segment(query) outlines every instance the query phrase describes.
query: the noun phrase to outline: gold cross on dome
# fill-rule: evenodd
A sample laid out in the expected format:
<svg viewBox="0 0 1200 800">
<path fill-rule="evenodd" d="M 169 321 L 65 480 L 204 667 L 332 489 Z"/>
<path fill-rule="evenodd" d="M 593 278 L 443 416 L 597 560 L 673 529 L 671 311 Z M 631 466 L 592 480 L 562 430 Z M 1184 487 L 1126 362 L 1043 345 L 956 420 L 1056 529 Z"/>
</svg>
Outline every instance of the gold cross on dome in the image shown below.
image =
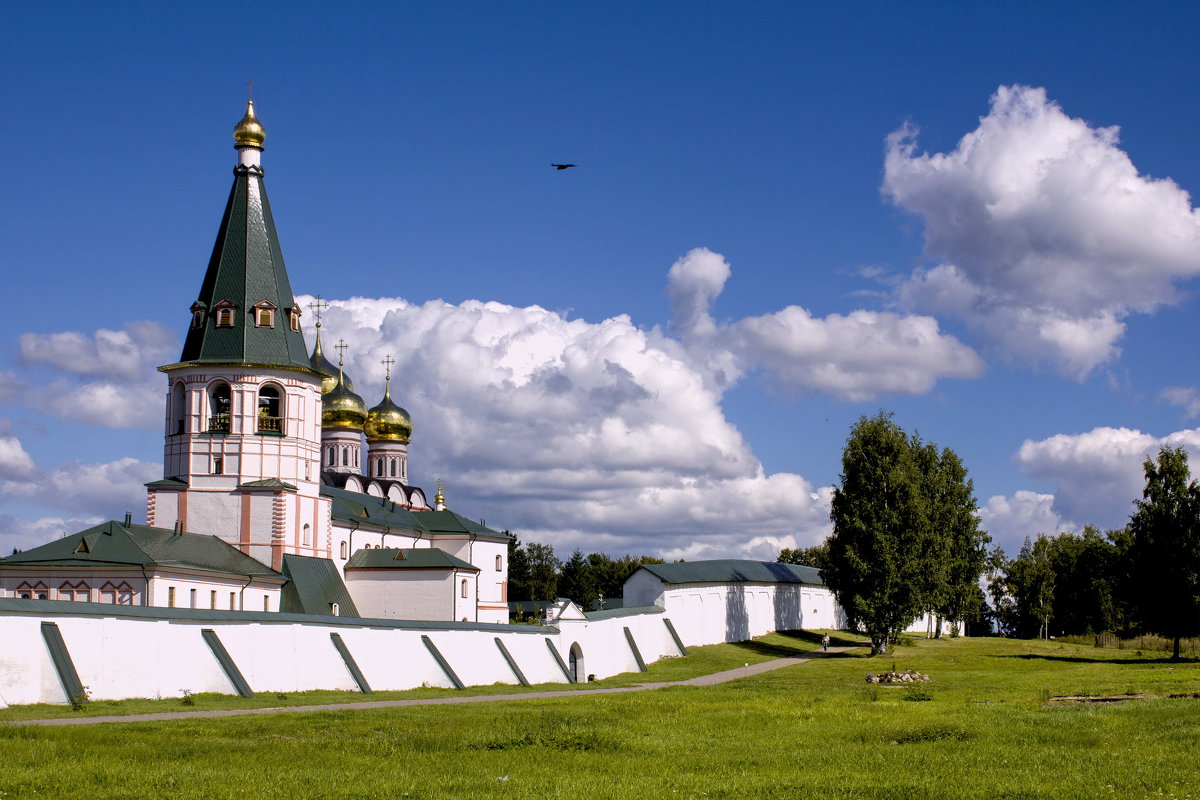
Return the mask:
<svg viewBox="0 0 1200 800">
<path fill-rule="evenodd" d="M 339 339 L 335 347 L 339 352 L 339 366 L 341 366 L 343 361 L 344 356 L 344 352 L 349 346 L 343 339 Z"/>
<path fill-rule="evenodd" d="M 243 83 L 248 87 L 248 98 L 251 102 L 253 99 L 252 95 L 254 86 L 258 84 L 253 80 L 248 80 Z"/>
<path fill-rule="evenodd" d="M 329 303 L 323 299 L 319 294 L 314 299 L 308 306 L 309 309 L 313 311 L 316 317 L 316 324 L 319 328 L 321 325 L 322 315 L 325 310 L 329 308 Z"/>
<path fill-rule="evenodd" d="M 392 366 L 396 363 L 394 359 L 393 360 L 389 353 L 380 363 L 384 365 L 386 371 L 385 380 L 390 381 L 390 371 Z"/>
</svg>

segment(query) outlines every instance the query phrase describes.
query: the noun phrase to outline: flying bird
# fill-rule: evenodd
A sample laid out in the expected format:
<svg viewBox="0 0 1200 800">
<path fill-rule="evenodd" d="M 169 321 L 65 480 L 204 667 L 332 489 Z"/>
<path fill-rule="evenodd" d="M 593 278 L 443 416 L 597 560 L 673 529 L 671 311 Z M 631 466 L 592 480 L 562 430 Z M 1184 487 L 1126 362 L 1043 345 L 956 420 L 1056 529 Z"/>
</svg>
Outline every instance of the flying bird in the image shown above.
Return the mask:
<svg viewBox="0 0 1200 800">
<path fill-rule="evenodd" d="M 569 168 L 576 167 L 576 164 L 552 164 L 551 166 L 555 168 L 556 170 L 560 171 L 565 170 Z"/>
</svg>

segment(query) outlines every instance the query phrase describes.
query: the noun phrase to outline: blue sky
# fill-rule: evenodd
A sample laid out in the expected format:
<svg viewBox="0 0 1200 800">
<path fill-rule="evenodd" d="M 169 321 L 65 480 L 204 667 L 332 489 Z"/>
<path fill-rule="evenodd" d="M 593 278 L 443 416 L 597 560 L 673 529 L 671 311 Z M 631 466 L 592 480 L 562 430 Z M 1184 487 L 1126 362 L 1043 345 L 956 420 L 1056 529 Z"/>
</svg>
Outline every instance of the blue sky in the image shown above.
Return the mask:
<svg viewBox="0 0 1200 800">
<path fill-rule="evenodd" d="M 141 484 L 160 472 L 162 379 L 152 367 L 175 360 L 230 183 L 231 136 L 250 77 L 268 138 L 263 165 L 294 290 L 333 300 L 327 333 L 350 341 L 349 366 L 369 404 L 382 393 L 382 355 L 399 360 L 394 396 L 413 413 L 412 478 L 423 486 L 445 479 L 452 508 L 558 547 L 690 557 L 773 554 L 780 546 L 812 543 L 827 532 L 827 500 L 848 428 L 862 414 L 893 410 L 899 424 L 960 453 L 972 473 L 985 524 L 1008 549 L 1042 529 L 1121 525 L 1139 488 L 1140 461 L 1163 442 L 1199 449 L 1194 276 L 1200 272 L 1198 93 L 1200 10 L 1188 3 L 349 3 L 1 3 L 0 64 L 8 117 L 0 263 L 8 280 L 8 333 L 0 342 L 0 549 L 27 545 L 145 504 Z"/>
</svg>

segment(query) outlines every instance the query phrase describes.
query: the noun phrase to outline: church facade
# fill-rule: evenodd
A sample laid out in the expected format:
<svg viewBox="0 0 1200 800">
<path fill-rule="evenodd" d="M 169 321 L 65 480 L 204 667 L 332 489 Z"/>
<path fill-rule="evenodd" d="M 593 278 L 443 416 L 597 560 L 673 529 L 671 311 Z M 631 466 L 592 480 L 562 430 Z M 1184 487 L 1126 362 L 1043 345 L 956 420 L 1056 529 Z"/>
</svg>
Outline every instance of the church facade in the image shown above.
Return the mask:
<svg viewBox="0 0 1200 800">
<path fill-rule="evenodd" d="M 234 131 L 234 180 L 196 301 L 185 310 L 186 336 L 179 361 L 159 368 L 166 376 L 163 478 L 147 485 L 146 525 L 111 522 L 0 560 L 0 596 L 137 605 L 324 614 L 479 622 L 507 622 L 507 533 L 485 527 L 447 508 L 440 484 L 431 504 L 422 488 L 409 484 L 408 447 L 413 428 L 411 417 L 391 398 L 390 356 L 382 401 L 369 409 L 340 362 L 336 367 L 325 355 L 321 339 L 321 300 L 315 301 L 315 345 L 310 353 L 301 326 L 303 312 L 292 292 L 265 188 L 262 158 L 266 135 L 251 102 Z"/>
</svg>

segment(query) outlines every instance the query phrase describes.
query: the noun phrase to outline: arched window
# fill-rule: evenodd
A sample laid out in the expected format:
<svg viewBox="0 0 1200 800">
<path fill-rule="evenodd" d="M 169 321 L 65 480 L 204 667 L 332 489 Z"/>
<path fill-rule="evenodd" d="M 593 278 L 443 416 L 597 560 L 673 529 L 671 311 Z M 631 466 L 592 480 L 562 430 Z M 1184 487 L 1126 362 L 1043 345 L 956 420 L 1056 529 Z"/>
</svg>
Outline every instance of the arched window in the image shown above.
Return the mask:
<svg viewBox="0 0 1200 800">
<path fill-rule="evenodd" d="M 279 388 L 269 384 L 261 387 L 258 395 L 257 418 L 257 429 L 259 433 L 283 434 L 281 395 Z"/>
<path fill-rule="evenodd" d="M 397 459 L 393 458 L 389 458 L 389 472 L 391 477 L 396 477 L 397 473 Z"/>
<path fill-rule="evenodd" d="M 294 332 L 299 332 L 300 328 L 300 322 L 301 310 L 298 306 L 294 306 L 289 309 L 290 326 L 290 330 Z"/>
<path fill-rule="evenodd" d="M 229 432 L 231 427 L 232 396 L 230 386 L 222 381 L 212 385 L 209 394 L 210 407 L 209 432 Z"/>
<path fill-rule="evenodd" d="M 234 326 L 234 317 L 233 308 L 229 306 L 217 307 L 216 314 L 216 318 L 215 323 L 218 328 Z"/>
<path fill-rule="evenodd" d="M 353 464 L 356 468 L 360 466 L 359 461 L 359 448 L 353 448 Z"/>
<path fill-rule="evenodd" d="M 461 584 L 460 593 L 462 598 L 468 598 L 468 580 L 464 578 L 461 580 Z"/>
<path fill-rule="evenodd" d="M 170 400 L 170 421 L 168 431 L 169 435 L 181 434 L 186 432 L 185 422 L 186 418 L 186 397 L 183 381 L 178 381 L 172 385 Z"/>
<path fill-rule="evenodd" d="M 341 460 L 342 466 L 349 466 L 349 448 L 343 446 L 341 456 L 342 456 Z"/>
<path fill-rule="evenodd" d="M 302 544 L 305 546 L 311 546 L 312 542 L 311 525 L 305 522 L 302 529 Z"/>
<path fill-rule="evenodd" d="M 496 571 L 502 571 L 503 567 L 503 559 L 501 555 L 497 555 L 495 558 L 495 567 Z"/>
<path fill-rule="evenodd" d="M 347 559 L 347 542 L 344 541 L 340 543 L 340 549 L 339 551 L 341 559 Z"/>
</svg>

